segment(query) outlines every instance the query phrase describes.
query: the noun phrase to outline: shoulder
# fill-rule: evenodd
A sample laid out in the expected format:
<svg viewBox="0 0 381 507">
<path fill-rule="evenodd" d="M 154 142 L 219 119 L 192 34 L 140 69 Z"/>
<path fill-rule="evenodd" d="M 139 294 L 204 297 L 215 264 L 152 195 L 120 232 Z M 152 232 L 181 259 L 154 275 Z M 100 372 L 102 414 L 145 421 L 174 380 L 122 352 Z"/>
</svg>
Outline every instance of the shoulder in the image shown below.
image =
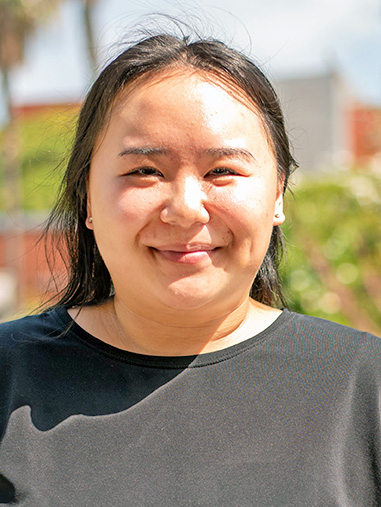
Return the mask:
<svg viewBox="0 0 381 507">
<path fill-rule="evenodd" d="M 351 340 L 362 342 L 370 340 L 372 342 L 381 343 L 381 338 L 367 332 L 359 330 L 321 318 L 300 314 L 293 312 L 288 312 L 291 317 L 290 322 L 296 332 L 305 334 L 306 332 L 312 336 L 319 336 L 333 339 L 337 338 L 338 339 L 345 338 L 346 341 Z"/>
<path fill-rule="evenodd" d="M 63 332 L 67 326 L 67 322 L 65 322 L 66 309 L 60 309 L 47 311 L 38 315 L 32 315 L 8 322 L 0 323 L 0 348 L 16 346 L 23 343 L 28 343 L 56 337 Z"/>
<path fill-rule="evenodd" d="M 293 312 L 289 312 L 289 316 L 287 330 L 288 343 L 307 354 L 324 357 L 327 359 L 340 359 L 344 362 L 356 363 L 361 368 L 367 365 L 372 365 L 381 372 L 381 338 L 369 333 L 323 319 L 299 314 Z"/>
<path fill-rule="evenodd" d="M 37 315 L 32 315 L 9 322 L 0 324 L 0 383 L 1 387 L 0 398 L 7 390 L 7 385 L 38 377 L 45 366 L 60 356 L 61 351 L 66 342 L 63 338 L 68 325 L 65 321 L 65 315 L 69 318 L 64 308 L 53 310 Z"/>
</svg>

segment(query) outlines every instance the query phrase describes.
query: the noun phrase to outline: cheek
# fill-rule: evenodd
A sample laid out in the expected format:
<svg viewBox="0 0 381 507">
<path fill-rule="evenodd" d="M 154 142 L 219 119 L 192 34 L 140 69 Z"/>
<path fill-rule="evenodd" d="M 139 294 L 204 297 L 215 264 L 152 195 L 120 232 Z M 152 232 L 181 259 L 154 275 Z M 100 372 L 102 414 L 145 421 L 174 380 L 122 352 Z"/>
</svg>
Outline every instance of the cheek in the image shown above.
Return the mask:
<svg viewBox="0 0 381 507">
<path fill-rule="evenodd" d="M 272 229 L 273 216 L 275 204 L 275 190 L 273 193 L 269 188 L 258 183 L 258 185 L 246 184 L 244 180 L 243 184 L 236 188 L 228 190 L 216 200 L 218 207 L 228 219 L 232 229 L 242 228 L 243 232 L 249 235 L 262 229 Z"/>
<path fill-rule="evenodd" d="M 116 206 L 118 210 L 119 217 L 127 222 L 136 223 L 144 222 L 150 219 L 150 218 L 157 209 L 159 205 L 157 198 L 155 198 L 155 193 L 144 191 L 137 189 L 129 189 L 129 190 L 116 197 Z"/>
<path fill-rule="evenodd" d="M 123 188 L 123 186 L 117 184 L 112 186 L 101 186 L 93 191 L 91 198 L 94 220 L 94 222 L 99 214 L 101 219 L 105 218 L 110 225 L 127 225 L 133 228 L 148 219 L 152 214 L 157 205 L 152 192 L 142 191 L 136 188 Z"/>
<path fill-rule="evenodd" d="M 138 195 L 139 193 L 132 190 L 131 192 L 105 192 L 97 195 L 98 199 L 95 199 L 95 194 L 93 194 L 94 209 L 93 216 L 93 228 L 96 242 L 99 250 L 110 272 L 115 273 L 121 260 L 130 248 L 134 248 L 142 232 L 149 222 L 152 215 L 152 202 L 149 198 Z"/>
<path fill-rule="evenodd" d="M 224 211 L 225 223 L 232 232 L 234 248 L 231 250 L 242 269 L 247 269 L 251 276 L 256 273 L 267 251 L 273 229 L 273 217 L 275 202 L 275 189 L 274 192 L 263 186 L 258 183 L 257 185 L 247 185 L 229 197 L 225 195 L 225 200 L 221 202 L 221 207 Z M 234 203 L 233 205 L 226 205 L 227 202 Z"/>
</svg>

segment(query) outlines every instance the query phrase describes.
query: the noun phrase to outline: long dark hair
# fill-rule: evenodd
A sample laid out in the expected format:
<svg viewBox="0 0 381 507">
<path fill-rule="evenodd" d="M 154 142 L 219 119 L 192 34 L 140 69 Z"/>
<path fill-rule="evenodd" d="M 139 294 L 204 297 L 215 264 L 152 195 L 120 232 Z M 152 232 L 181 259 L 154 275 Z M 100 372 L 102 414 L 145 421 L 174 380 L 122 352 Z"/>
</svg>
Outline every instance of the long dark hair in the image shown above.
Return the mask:
<svg viewBox="0 0 381 507">
<path fill-rule="evenodd" d="M 92 155 L 96 139 L 108 120 L 115 98 L 127 84 L 144 75 L 152 74 L 167 68 L 186 67 L 214 75 L 232 85 L 250 99 L 260 114 L 276 159 L 279 183 L 281 182 L 286 190 L 290 174 L 296 164 L 291 154 L 281 109 L 274 89 L 259 68 L 243 54 L 228 47 L 218 40 L 201 39 L 191 42 L 188 37 L 179 38 L 171 35 L 163 34 L 144 38 L 124 51 L 103 70 L 91 88 L 84 102 L 80 113 L 73 147 L 62 183 L 60 196 L 48 220 L 45 233 L 54 233 L 56 245 L 67 266 L 67 283 L 57 294 L 54 306 L 80 306 L 102 302 L 113 294 L 113 284 L 109 273 L 98 250 L 93 233 L 86 226 L 87 183 Z M 273 230 L 268 250 L 252 286 L 251 296 L 258 301 L 270 305 L 284 303 L 279 276 L 279 263 L 284 249 L 281 230 L 277 225 Z"/>
</svg>

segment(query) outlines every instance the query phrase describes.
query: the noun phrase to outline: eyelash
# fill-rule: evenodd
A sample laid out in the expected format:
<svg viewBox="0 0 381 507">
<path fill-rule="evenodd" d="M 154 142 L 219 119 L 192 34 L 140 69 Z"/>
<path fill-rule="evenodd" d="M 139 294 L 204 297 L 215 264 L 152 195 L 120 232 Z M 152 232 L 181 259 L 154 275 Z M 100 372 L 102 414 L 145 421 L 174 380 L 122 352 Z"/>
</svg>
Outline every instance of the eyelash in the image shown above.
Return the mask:
<svg viewBox="0 0 381 507">
<path fill-rule="evenodd" d="M 238 173 L 232 169 L 225 167 L 218 167 L 207 173 L 209 174 L 213 173 L 218 176 L 237 175 L 238 175 Z"/>
<path fill-rule="evenodd" d="M 149 177 L 158 175 L 159 177 L 164 175 L 159 171 L 153 167 L 146 166 L 148 167 L 143 167 L 133 170 L 126 175 L 128 176 L 133 175 Z M 238 175 L 238 173 L 232 169 L 225 167 L 217 167 L 208 172 L 206 176 L 223 176 Z"/>
<path fill-rule="evenodd" d="M 162 173 L 153 167 L 152 167 L 146 166 L 148 167 L 141 167 L 134 170 L 126 174 L 128 175 L 132 175 L 149 176 L 154 176 L 158 175 L 163 176 Z"/>
</svg>

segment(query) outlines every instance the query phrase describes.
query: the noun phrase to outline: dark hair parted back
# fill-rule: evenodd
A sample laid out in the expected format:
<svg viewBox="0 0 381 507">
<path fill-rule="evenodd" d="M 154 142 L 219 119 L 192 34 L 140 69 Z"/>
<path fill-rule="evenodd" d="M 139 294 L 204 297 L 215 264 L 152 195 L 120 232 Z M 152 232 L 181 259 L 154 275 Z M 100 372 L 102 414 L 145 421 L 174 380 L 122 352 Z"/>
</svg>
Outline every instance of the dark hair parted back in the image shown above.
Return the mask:
<svg viewBox="0 0 381 507">
<path fill-rule="evenodd" d="M 49 218 L 46 229 L 59 235 L 58 245 L 62 256 L 66 259 L 68 274 L 67 285 L 57 294 L 56 305 L 77 306 L 102 302 L 113 294 L 112 280 L 98 250 L 93 233 L 86 226 L 87 183 L 95 141 L 107 122 L 114 99 L 127 85 L 141 76 L 156 73 L 167 68 L 187 68 L 213 75 L 231 85 L 251 101 L 262 118 L 276 160 L 279 182 L 286 188 L 290 173 L 296 165 L 290 151 L 282 113 L 274 89 L 258 67 L 243 55 L 217 40 L 199 40 L 192 42 L 186 37 L 182 38 L 163 34 L 145 38 L 122 53 L 104 69 L 90 90 L 80 112 L 74 144 L 63 181 L 60 197 Z M 254 299 L 265 304 L 283 303 L 279 274 L 279 263 L 283 249 L 282 232 L 277 225 L 273 230 L 269 247 L 252 287 L 251 294 Z"/>
</svg>

